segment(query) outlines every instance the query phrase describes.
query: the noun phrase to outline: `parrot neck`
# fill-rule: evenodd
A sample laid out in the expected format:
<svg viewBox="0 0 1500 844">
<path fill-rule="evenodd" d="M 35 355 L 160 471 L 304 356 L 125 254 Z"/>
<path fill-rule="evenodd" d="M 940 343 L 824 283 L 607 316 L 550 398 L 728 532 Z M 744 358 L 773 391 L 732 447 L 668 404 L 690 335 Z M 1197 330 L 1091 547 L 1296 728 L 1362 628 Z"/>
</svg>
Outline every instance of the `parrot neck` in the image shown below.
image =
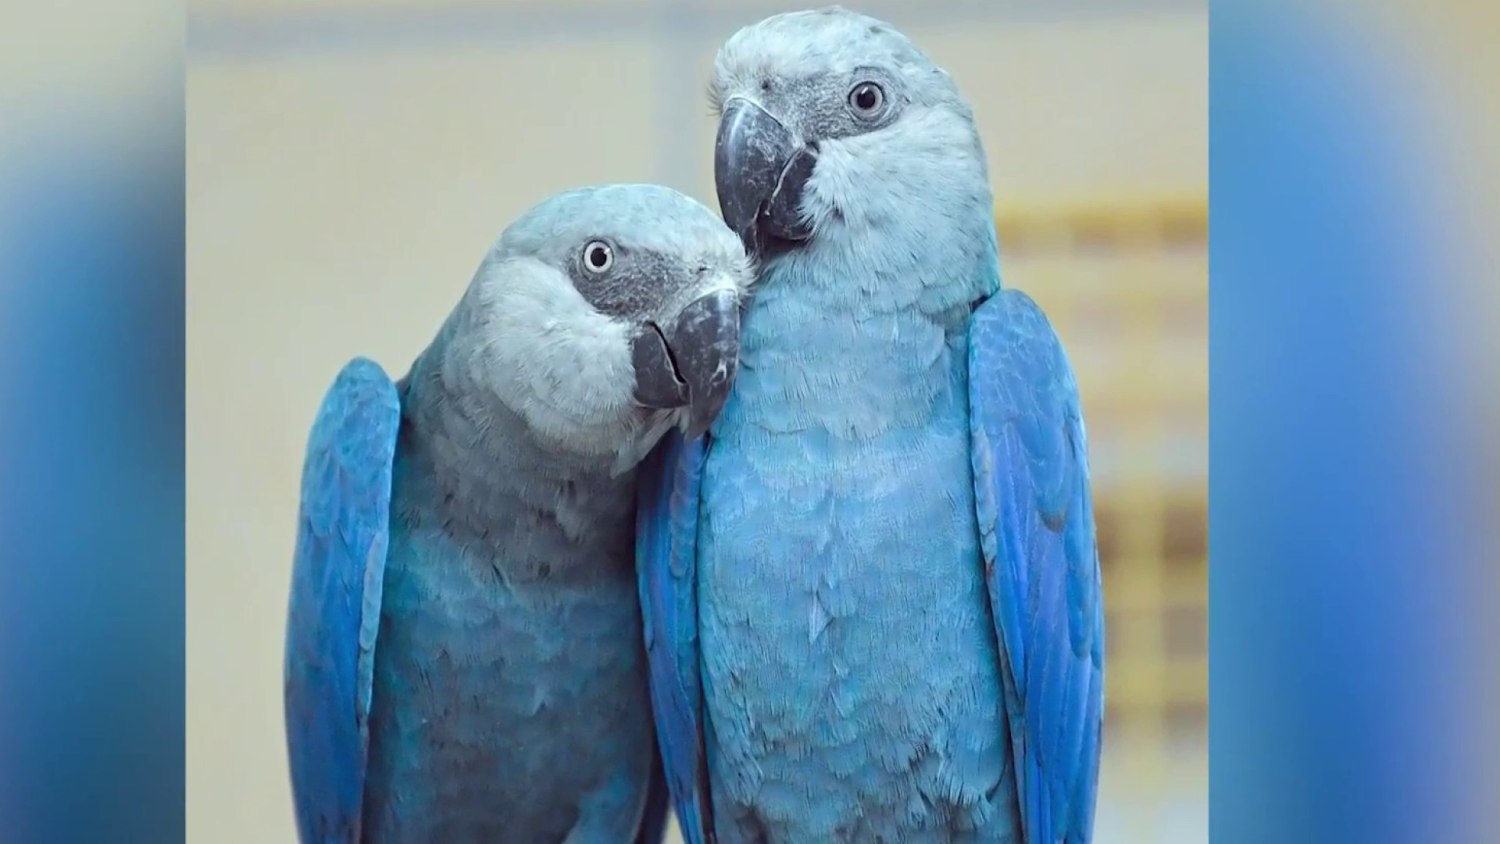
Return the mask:
<svg viewBox="0 0 1500 844">
<path fill-rule="evenodd" d="M 770 263 L 763 273 L 743 327 L 742 368 L 726 413 L 732 416 L 715 434 L 821 430 L 845 440 L 870 439 L 898 429 L 922 426 L 965 403 L 967 328 L 973 305 L 998 289 L 998 260 L 991 224 L 979 217 L 968 239 L 940 231 L 912 249 L 890 241 L 848 240 L 837 243 L 811 243 Z"/>
<path fill-rule="evenodd" d="M 991 295 L 999 286 L 999 258 L 993 215 L 986 191 L 966 200 L 962 211 L 924 225 L 910 224 L 897 215 L 872 219 L 833 219 L 810 241 L 769 261 L 757 290 L 785 287 L 790 295 L 856 316 L 895 312 L 919 313 L 948 325 L 965 325 L 973 304 Z"/>
<path fill-rule="evenodd" d="M 490 391 L 439 364 L 441 353 L 429 348 L 401 383 L 403 419 L 398 447 L 399 485 L 396 496 L 419 502 L 435 502 L 441 513 L 430 514 L 451 530 L 467 530 L 475 540 L 494 544 L 499 552 L 515 555 L 509 534 L 519 529 L 518 521 L 561 533 L 570 542 L 589 544 L 629 529 L 633 498 L 634 470 L 617 471 L 613 455 L 579 454 L 545 441 Z M 529 519 L 516 519 L 517 512 L 529 513 Z"/>
</svg>

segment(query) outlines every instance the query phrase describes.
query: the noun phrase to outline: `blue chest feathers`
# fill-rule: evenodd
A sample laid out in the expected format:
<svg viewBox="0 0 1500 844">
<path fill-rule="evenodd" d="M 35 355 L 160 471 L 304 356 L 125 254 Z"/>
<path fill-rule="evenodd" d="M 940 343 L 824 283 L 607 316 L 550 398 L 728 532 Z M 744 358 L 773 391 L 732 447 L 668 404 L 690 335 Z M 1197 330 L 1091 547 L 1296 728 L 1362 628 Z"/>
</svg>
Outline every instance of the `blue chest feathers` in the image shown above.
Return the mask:
<svg viewBox="0 0 1500 844">
<path fill-rule="evenodd" d="M 846 316 L 811 290 L 786 296 L 768 284 L 745 324 L 741 375 L 720 421 L 705 470 L 699 564 L 703 664 L 713 742 L 714 801 L 745 833 L 808 840 L 988 828 L 1003 840 L 1013 821 L 995 806 L 1008 752 L 994 633 L 983 580 L 973 502 L 964 333 L 911 307 Z"/>
<path fill-rule="evenodd" d="M 480 529 L 451 517 L 432 503 L 433 490 L 398 457 L 391 539 L 376 657 L 364 828 L 366 841 L 562 840 L 571 831 L 592 823 L 622 829 L 618 840 L 627 840 L 644 799 L 651 756 L 652 732 L 629 542 L 592 535 L 570 540 L 533 512 L 500 513 Z"/>
</svg>

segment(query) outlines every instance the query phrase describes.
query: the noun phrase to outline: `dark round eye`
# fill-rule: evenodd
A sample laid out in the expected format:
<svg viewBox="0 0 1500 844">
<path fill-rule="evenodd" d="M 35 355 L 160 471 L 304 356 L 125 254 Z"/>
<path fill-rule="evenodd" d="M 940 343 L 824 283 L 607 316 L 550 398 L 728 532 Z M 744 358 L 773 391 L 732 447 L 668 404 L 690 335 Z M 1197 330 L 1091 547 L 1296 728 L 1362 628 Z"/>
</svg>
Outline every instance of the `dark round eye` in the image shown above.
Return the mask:
<svg viewBox="0 0 1500 844">
<path fill-rule="evenodd" d="M 613 249 L 603 241 L 596 240 L 588 243 L 584 248 L 582 254 L 582 262 L 585 269 L 592 273 L 601 274 L 609 270 L 613 263 Z"/>
<path fill-rule="evenodd" d="M 872 82 L 864 82 L 857 85 L 851 90 L 848 99 L 851 108 L 858 116 L 866 118 L 872 117 L 878 114 L 884 105 L 885 97 L 882 87 Z"/>
</svg>

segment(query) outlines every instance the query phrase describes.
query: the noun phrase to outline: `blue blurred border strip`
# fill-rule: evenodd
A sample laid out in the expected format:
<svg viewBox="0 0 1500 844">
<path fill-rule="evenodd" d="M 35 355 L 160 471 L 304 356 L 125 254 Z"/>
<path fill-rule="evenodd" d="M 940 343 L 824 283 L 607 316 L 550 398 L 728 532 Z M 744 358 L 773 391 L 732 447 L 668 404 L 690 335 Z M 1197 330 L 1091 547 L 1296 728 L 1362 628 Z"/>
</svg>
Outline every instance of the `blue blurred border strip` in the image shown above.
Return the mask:
<svg viewBox="0 0 1500 844">
<path fill-rule="evenodd" d="M 1471 302 L 1462 280 L 1484 272 L 1448 234 L 1460 206 L 1450 164 L 1435 150 L 1428 112 L 1442 104 L 1445 89 L 1426 78 L 1433 63 L 1411 47 L 1414 28 L 1392 27 L 1398 37 L 1383 39 L 1363 9 L 1320 3 L 1215 2 L 1211 12 L 1210 570 L 1211 840 L 1215 842 L 1447 842 L 1496 840 L 1480 814 L 1494 798 L 1495 700 L 1484 673 L 1495 665 L 1494 548 L 1484 530 L 1495 478 L 1482 474 L 1486 445 L 1469 427 L 1475 391 L 1494 391 L 1494 373 L 1466 366 L 1474 339 L 1457 330 Z"/>
<path fill-rule="evenodd" d="M 6 80 L 8 96 L 0 107 L 0 414 L 0 842 L 40 842 L 182 841 L 184 780 L 184 121 L 178 12 L 143 4 L 86 17 L 77 10 L 4 9 L 0 26 L 29 40 Z"/>
</svg>

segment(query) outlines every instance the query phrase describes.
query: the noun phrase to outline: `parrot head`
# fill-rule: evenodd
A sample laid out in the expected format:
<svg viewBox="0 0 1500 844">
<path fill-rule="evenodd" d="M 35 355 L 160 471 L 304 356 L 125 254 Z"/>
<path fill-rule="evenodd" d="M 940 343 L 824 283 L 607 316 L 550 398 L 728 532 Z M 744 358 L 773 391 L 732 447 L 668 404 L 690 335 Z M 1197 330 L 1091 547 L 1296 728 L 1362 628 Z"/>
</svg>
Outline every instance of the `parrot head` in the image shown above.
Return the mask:
<svg viewBox="0 0 1500 844">
<path fill-rule="evenodd" d="M 464 320 L 486 378 L 502 401 L 544 437 L 575 452 L 640 456 L 673 424 L 694 437 L 708 427 L 724 404 L 738 366 L 740 306 L 753 279 L 753 268 L 739 240 L 708 207 L 675 191 L 650 185 L 610 185 L 562 192 L 531 208 L 506 229 L 483 263 L 467 293 Z"/>
<path fill-rule="evenodd" d="M 970 109 L 950 77 L 889 24 L 836 7 L 777 15 L 738 31 L 718 52 L 708 95 L 720 117 L 714 163 L 717 194 L 724 219 L 762 261 L 805 250 L 868 250 L 885 242 L 917 244 L 955 227 L 992 226 L 992 205 L 985 158 Z M 961 231 L 955 235 L 983 238 L 983 231 Z"/>
</svg>

